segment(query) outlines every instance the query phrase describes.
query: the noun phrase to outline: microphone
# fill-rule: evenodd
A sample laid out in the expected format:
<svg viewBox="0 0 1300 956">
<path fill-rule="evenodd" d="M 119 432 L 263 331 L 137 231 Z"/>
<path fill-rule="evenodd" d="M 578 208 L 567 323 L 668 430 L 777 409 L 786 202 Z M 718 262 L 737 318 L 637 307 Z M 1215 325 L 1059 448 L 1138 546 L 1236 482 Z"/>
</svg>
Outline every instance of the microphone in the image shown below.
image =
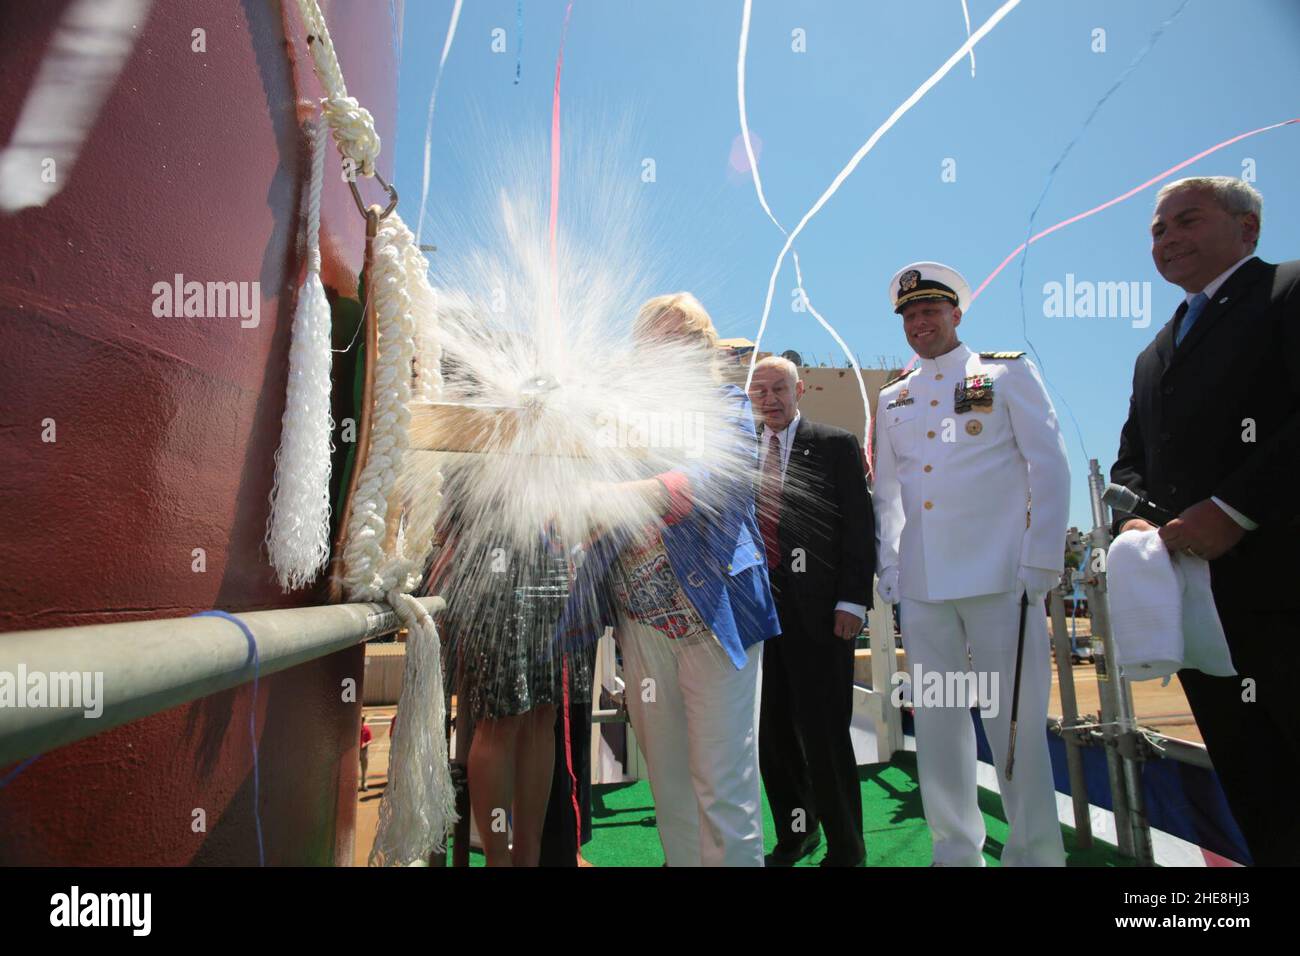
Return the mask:
<svg viewBox="0 0 1300 956">
<path fill-rule="evenodd" d="M 1103 502 L 1116 511 L 1127 513 L 1147 521 L 1157 526 L 1163 526 L 1175 519 L 1177 515 L 1139 495 L 1128 488 L 1114 483 L 1109 483 L 1102 497 Z"/>
</svg>

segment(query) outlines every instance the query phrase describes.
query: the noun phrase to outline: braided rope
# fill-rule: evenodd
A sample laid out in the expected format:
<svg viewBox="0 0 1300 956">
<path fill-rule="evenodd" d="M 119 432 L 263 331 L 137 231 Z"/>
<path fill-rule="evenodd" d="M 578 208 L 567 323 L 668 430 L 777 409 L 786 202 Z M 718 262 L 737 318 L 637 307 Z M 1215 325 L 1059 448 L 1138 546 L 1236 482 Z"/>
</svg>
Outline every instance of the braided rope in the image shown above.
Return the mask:
<svg viewBox="0 0 1300 956">
<path fill-rule="evenodd" d="M 308 271 L 317 275 L 321 272 L 322 262 L 319 244 L 320 213 L 325 151 L 325 138 L 330 125 L 323 114 L 314 122 L 312 140 L 312 168 L 309 188 L 307 229 Z"/>
<path fill-rule="evenodd" d="M 353 162 L 355 170 L 368 177 L 374 175 L 375 165 L 381 146 L 372 115 L 355 98 L 348 96 L 345 82 L 325 20 L 316 0 L 298 0 L 298 6 L 308 30 L 308 42 L 317 75 L 327 95 L 321 102 L 322 110 L 329 121 L 336 142 L 341 153 Z"/>
<path fill-rule="evenodd" d="M 378 334 L 369 453 L 357 480 L 344 550 L 345 588 L 350 600 L 387 600 L 409 633 L 400 710 L 405 716 L 390 758 L 389 784 L 380 807 L 379 824 L 369 861 L 373 865 L 412 865 L 445 848 L 447 834 L 457 818 L 448 760 L 439 634 L 431 617 L 409 594 L 420 582 L 423 561 L 432 543 L 430 514 L 439 502 L 440 475 L 418 488 L 418 500 L 403 512 L 398 483 L 409 442 L 410 405 L 413 389 L 412 360 L 419 356 L 419 393 L 430 401 L 441 396 L 440 347 L 434 328 L 436 297 L 427 280 L 428 264 L 407 227 L 395 212 L 382 220 L 374 240 L 367 294 L 373 297 Z M 321 107 L 341 153 L 365 175 L 372 175 L 380 144 L 371 114 L 348 96 L 330 36 L 316 0 L 297 0 L 307 28 L 316 73 L 328 94 Z M 418 552 L 406 555 L 408 520 Z"/>
<path fill-rule="evenodd" d="M 441 368 L 442 348 L 434 332 L 436 325 L 430 321 L 417 322 L 415 344 L 416 372 L 417 376 L 416 395 L 423 401 L 440 401 L 443 390 Z M 412 309 L 417 316 L 425 316 L 431 319 L 438 314 L 437 294 L 427 279 L 428 261 L 415 243 L 405 249 L 406 271 L 409 278 L 408 290 L 412 297 Z"/>
<path fill-rule="evenodd" d="M 432 330 L 433 312 L 421 313 L 426 321 L 416 322 L 417 310 L 431 307 L 434 295 L 425 278 L 428 265 L 403 221 L 395 213 L 382 223 L 375 240 L 373 289 L 379 332 L 379 357 L 375 372 L 374 409 L 369 457 L 359 479 L 348 543 L 345 549 L 346 586 L 355 596 L 368 597 L 382 593 L 409 631 L 400 710 L 410 715 L 390 755 L 390 781 L 380 806 L 378 828 L 369 858 L 370 865 L 411 865 L 445 849 L 447 835 L 456 820 L 455 791 L 450 774 L 439 634 L 430 615 L 407 593 L 419 584 L 424 556 L 431 541 L 431 522 L 417 521 L 419 555 L 407 557 L 401 524 L 391 553 L 384 551 L 390 501 L 398 506 L 397 483 L 408 441 L 412 388 L 411 361 L 416 352 L 415 329 L 423 326 L 425 353 L 441 354 Z M 419 489 L 420 503 L 405 515 L 436 513 L 441 475 Z M 442 391 L 436 363 L 428 380 L 437 397 Z"/>
<path fill-rule="evenodd" d="M 410 371 L 414 350 L 415 320 L 408 291 L 405 248 L 413 243 L 413 236 L 396 214 L 381 222 L 375 241 L 368 293 L 374 296 L 379 339 L 379 349 L 375 369 L 370 449 L 357 483 L 344 556 L 348 594 L 355 600 L 380 600 L 393 587 L 400 587 L 413 568 L 399 553 L 385 553 L 389 515 L 388 511 L 404 453 L 409 446 L 408 428 L 412 388 Z"/>
</svg>

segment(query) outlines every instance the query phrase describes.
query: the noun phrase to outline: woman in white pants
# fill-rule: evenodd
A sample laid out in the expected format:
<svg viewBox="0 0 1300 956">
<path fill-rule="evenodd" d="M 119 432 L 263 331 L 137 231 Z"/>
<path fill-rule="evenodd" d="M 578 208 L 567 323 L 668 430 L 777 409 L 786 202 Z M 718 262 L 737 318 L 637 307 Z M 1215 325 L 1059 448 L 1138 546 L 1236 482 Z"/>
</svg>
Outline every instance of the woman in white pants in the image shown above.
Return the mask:
<svg viewBox="0 0 1300 956">
<path fill-rule="evenodd" d="M 638 533 L 607 536 L 595 543 L 581 568 L 560 628 L 561 640 L 591 640 L 612 624 L 622 651 L 629 716 L 649 771 L 661 841 L 668 866 L 764 865 L 757 741 L 758 678 L 761 642 L 780 633 L 754 510 L 753 483 L 757 458 L 755 431 L 747 396 L 735 385 L 718 385 L 718 399 L 725 411 L 725 423 L 713 437 L 715 452 L 649 479 L 609 487 L 604 493 L 634 494 L 659 517 Z M 640 308 L 633 332 L 653 368 L 656 342 L 698 347 L 701 361 L 712 362 L 718 337 L 706 310 L 689 293 L 652 298 Z"/>
<path fill-rule="evenodd" d="M 661 841 L 668 866 L 762 866 L 764 858 L 755 716 L 760 655 L 759 646 L 748 648 L 746 664 L 738 671 L 710 634 L 672 641 L 649 625 L 622 618 L 616 632 L 622 650 L 629 716 L 648 768 Z"/>
</svg>

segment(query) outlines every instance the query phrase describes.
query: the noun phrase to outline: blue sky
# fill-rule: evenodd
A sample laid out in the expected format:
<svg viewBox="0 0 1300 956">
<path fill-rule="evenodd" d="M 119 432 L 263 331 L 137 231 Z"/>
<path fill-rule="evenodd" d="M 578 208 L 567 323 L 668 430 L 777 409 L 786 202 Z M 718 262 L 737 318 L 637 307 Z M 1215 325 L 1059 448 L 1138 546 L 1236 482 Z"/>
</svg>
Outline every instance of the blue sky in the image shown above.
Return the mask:
<svg viewBox="0 0 1300 956">
<path fill-rule="evenodd" d="M 796 242 L 810 299 L 869 367 L 912 355 L 887 301 L 887 281 L 906 262 L 931 258 L 959 268 L 974 288 L 1022 241 L 1050 170 L 1092 109 L 1182 0 L 1025 0 L 976 47 L 976 77 L 963 61 L 888 133 Z M 608 162 L 636 179 L 652 216 L 673 222 L 654 254 L 664 262 L 665 281 L 700 295 L 724 336 L 756 336 L 770 272 L 783 239 L 759 207 L 749 176 L 728 163 L 739 130 L 735 78 L 742 0 L 575 0 L 565 53 L 561 123 L 591 133 L 629 123 L 634 133 L 609 149 Z M 753 8 L 747 70 L 748 113 L 768 201 L 787 228 L 796 223 L 875 128 L 967 38 L 960 0 L 894 0 L 795 2 L 758 1 Z M 1127 406 L 1133 362 L 1183 296 L 1161 279 L 1149 257 L 1148 227 L 1156 187 L 1031 246 L 1025 267 L 1023 324 L 1017 261 L 994 281 L 962 322 L 963 340 L 978 350 L 1026 349 L 1026 326 L 1062 419 L 1073 468 L 1072 523 L 1089 527 L 1085 451 L 1109 470 Z M 1102 203 L 1200 151 L 1243 131 L 1300 116 L 1300 3 L 1292 0 L 1191 1 L 1150 53 L 1102 108 L 1059 170 L 1035 220 L 1035 230 Z M 432 184 L 422 241 L 444 244 L 469 240 L 439 229 L 465 212 L 479 151 L 499 148 L 514 135 L 537 137 L 549 128 L 555 61 L 565 6 L 562 0 L 524 0 L 521 58 L 514 0 L 466 0 L 439 92 L 433 128 Z M 1272 262 L 1300 257 L 1300 125 L 1261 134 L 1201 160 L 1178 175 L 1242 175 L 1249 164 L 1265 200 L 1260 256 Z M 453 0 L 405 0 L 395 175 L 408 222 L 418 210 L 426 110 Z M 1133 316 L 1094 318 L 1045 316 L 1045 283 L 1065 282 L 1068 273 L 1077 281 L 1151 283 L 1151 323 L 1136 329 Z M 763 347 L 842 365 L 843 354 L 809 314 L 791 311 L 794 272 L 788 261 L 779 279 Z M 1001 5 L 995 0 L 967 0 L 974 30 Z M 655 159 L 655 183 L 639 183 L 645 156 Z M 507 52 L 493 53 L 493 29 L 505 30 Z M 792 50 L 795 29 L 804 31 L 806 52 Z M 1092 51 L 1097 28 L 1105 30 L 1105 52 Z M 947 159 L 955 160 L 955 181 L 942 179 Z M 584 184 L 565 180 L 562 196 Z"/>
</svg>

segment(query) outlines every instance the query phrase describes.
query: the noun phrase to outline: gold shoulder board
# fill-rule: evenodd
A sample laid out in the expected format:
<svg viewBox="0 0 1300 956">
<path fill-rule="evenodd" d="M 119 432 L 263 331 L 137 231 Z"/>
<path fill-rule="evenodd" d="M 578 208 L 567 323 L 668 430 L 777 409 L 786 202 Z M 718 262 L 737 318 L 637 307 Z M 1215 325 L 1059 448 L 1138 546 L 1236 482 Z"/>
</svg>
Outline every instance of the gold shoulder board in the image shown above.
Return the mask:
<svg viewBox="0 0 1300 956">
<path fill-rule="evenodd" d="M 1003 360 L 1015 360 L 1023 357 L 1026 353 L 1022 351 L 1000 351 L 998 352 L 980 352 L 979 355 L 982 359 Z"/>
<path fill-rule="evenodd" d="M 881 388 L 882 390 L 891 386 L 896 383 L 901 381 L 918 371 L 920 367 L 917 367 L 906 371 L 886 382 Z"/>
</svg>

